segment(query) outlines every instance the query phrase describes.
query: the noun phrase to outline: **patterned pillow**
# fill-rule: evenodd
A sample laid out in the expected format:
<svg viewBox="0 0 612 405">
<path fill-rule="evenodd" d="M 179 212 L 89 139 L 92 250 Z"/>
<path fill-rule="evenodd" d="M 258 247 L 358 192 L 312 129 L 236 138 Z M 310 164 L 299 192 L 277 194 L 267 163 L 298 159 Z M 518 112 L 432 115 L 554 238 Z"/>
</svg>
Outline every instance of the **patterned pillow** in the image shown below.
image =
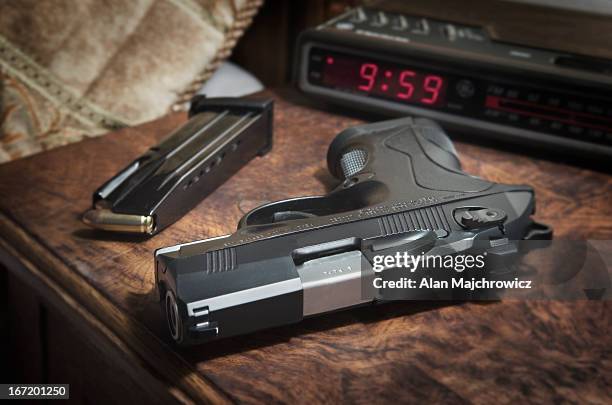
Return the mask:
<svg viewBox="0 0 612 405">
<path fill-rule="evenodd" d="M 104 133 L 109 130 L 155 119 L 173 109 L 179 109 L 227 57 L 264 0 L 105 0 L 21 0 L 0 2 L 0 163 Z"/>
</svg>

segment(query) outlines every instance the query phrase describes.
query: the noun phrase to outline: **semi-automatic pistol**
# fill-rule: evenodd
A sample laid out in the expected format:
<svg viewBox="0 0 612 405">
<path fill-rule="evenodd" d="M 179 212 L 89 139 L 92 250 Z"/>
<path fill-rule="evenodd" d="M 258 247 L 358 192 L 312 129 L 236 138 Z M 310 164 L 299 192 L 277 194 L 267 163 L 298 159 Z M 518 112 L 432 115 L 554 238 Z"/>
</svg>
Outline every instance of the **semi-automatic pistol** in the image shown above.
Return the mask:
<svg viewBox="0 0 612 405">
<path fill-rule="evenodd" d="M 381 295 L 367 292 L 375 255 L 392 255 L 397 252 L 452 254 L 468 252 L 478 244 L 493 257 L 516 253 L 515 240 L 551 238 L 551 229 L 530 219 L 535 209 L 534 191 L 530 186 L 498 184 L 464 173 L 454 146 L 441 127 L 431 120 L 409 117 L 348 128 L 338 135 L 328 149 L 327 163 L 330 173 L 341 181 L 328 195 L 296 198 L 266 204 L 247 213 L 239 222 L 237 231 L 233 234 L 159 249 L 155 253 L 156 281 L 164 313 L 173 339 L 180 344 L 191 344 L 297 322 L 306 317 L 379 301 Z"/>
</svg>

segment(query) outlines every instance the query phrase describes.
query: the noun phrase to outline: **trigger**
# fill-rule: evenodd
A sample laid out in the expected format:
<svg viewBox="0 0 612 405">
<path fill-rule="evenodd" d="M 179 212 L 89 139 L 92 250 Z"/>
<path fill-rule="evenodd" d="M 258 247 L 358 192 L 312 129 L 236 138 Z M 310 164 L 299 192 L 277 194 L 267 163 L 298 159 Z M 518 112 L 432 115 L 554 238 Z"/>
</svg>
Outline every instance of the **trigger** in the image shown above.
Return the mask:
<svg viewBox="0 0 612 405">
<path fill-rule="evenodd" d="M 321 199 L 321 197 L 302 197 L 291 199 L 278 201 L 265 204 L 254 209 L 244 215 L 239 222 L 238 229 L 253 226 L 271 226 L 277 223 L 290 220 L 296 220 L 315 217 L 320 210 L 322 205 L 326 205 Z"/>
<path fill-rule="evenodd" d="M 294 220 L 310 218 L 315 217 L 315 215 L 309 213 L 298 211 L 284 211 L 280 212 L 275 212 L 273 215 L 273 222 L 280 222 L 290 220 Z"/>
<path fill-rule="evenodd" d="M 275 212 L 270 216 L 265 216 L 259 215 L 258 210 L 269 207 L 263 206 L 255 209 L 244 215 L 239 222 L 237 228 L 239 230 L 246 227 L 256 225 L 260 231 L 262 226 L 273 225 L 276 223 L 285 221 L 302 219 L 315 217 L 316 215 L 300 211 L 285 211 Z M 262 217 L 268 220 L 266 221 L 262 221 Z"/>
</svg>

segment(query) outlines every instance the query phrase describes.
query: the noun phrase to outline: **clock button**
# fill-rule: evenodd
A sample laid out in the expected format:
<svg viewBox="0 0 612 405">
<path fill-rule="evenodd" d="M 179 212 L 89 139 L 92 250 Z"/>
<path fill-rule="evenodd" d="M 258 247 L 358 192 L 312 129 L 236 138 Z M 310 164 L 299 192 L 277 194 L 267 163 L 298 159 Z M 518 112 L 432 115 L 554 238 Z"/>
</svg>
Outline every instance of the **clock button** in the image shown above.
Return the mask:
<svg viewBox="0 0 612 405">
<path fill-rule="evenodd" d="M 455 41 L 457 37 L 457 31 L 454 25 L 450 24 L 446 24 L 442 29 L 442 33 L 445 38 L 449 41 Z"/>
<path fill-rule="evenodd" d="M 475 92 L 475 88 L 473 82 L 469 80 L 465 79 L 459 81 L 456 86 L 456 90 L 458 95 L 463 98 L 470 98 Z"/>
<path fill-rule="evenodd" d="M 353 14 L 353 15 L 350 20 L 355 23 L 359 23 L 363 22 L 367 20 L 367 16 L 365 12 L 362 8 L 357 8 Z"/>
<path fill-rule="evenodd" d="M 428 21 L 424 18 L 417 20 L 416 24 L 415 22 L 415 27 L 411 32 L 415 34 L 424 35 L 428 35 L 430 31 L 430 29 Z"/>
<path fill-rule="evenodd" d="M 383 27 L 387 25 L 388 21 L 388 19 L 385 13 L 381 11 L 382 12 L 378 12 L 372 17 L 372 21 L 370 25 L 376 27 Z"/>
<path fill-rule="evenodd" d="M 393 20 L 391 28 L 395 30 L 402 31 L 406 30 L 407 29 L 409 25 L 407 19 L 403 16 L 401 15 L 399 16 Z"/>
<path fill-rule="evenodd" d="M 354 29 L 354 25 L 352 23 L 348 22 L 339 22 L 336 24 L 336 28 L 342 30 L 352 30 Z"/>
</svg>

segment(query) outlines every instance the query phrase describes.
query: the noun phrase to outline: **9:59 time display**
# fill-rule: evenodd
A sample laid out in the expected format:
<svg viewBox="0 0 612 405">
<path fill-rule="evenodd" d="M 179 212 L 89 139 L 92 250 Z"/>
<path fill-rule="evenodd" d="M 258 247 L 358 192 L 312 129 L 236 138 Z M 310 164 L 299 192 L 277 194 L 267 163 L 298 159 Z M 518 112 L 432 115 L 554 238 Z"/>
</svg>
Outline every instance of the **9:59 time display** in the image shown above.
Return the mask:
<svg viewBox="0 0 612 405">
<path fill-rule="evenodd" d="M 381 98 L 389 98 L 402 101 L 431 106 L 441 105 L 445 101 L 446 81 L 444 77 L 436 74 L 424 72 L 403 66 L 380 62 L 356 57 L 330 53 L 325 56 L 322 79 L 322 83 L 328 87 L 354 92 L 364 92 L 370 95 Z"/>
</svg>

